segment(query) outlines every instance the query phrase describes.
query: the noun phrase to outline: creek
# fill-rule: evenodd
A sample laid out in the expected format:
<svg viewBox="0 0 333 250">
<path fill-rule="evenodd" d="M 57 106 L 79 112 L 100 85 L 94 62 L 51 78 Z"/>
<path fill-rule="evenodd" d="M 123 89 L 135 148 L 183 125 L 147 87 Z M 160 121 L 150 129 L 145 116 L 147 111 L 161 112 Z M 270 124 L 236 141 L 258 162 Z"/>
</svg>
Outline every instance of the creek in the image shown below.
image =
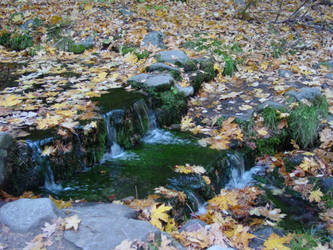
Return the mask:
<svg viewBox="0 0 333 250">
<path fill-rule="evenodd" d="M 53 132 L 32 133 L 27 141 L 32 153 L 32 158 L 36 169 L 41 169 L 44 176 L 44 185 L 35 190 L 45 195 L 50 194 L 59 199 L 84 199 L 90 201 L 107 201 L 129 197 L 144 198 L 153 193 L 155 187 L 164 186 L 179 191 L 184 191 L 190 201 L 191 208 L 194 212 L 209 198 L 213 196 L 213 191 L 198 176 L 179 174 L 174 171 L 174 166 L 187 164 L 203 166 L 207 171 L 208 176 L 213 180 L 216 192 L 222 188 L 242 188 L 253 183 L 252 176 L 265 169 L 261 167 L 253 167 L 251 161 L 244 162 L 245 153 L 234 151 L 219 151 L 200 146 L 195 138 L 191 135 L 177 131 L 169 131 L 158 127 L 154 111 L 149 108 L 149 102 L 145 96 L 136 92 L 128 92 L 123 89 L 115 89 L 109 93 L 97 99 L 102 118 L 100 125 L 105 131 L 103 140 L 105 147 L 103 155 L 93 166 L 89 166 L 83 159 L 86 153 L 82 144 L 85 139 L 77 135 L 73 137 L 75 142 L 73 149 L 77 161 L 74 165 L 80 166 L 81 170 L 76 172 L 69 178 L 60 178 L 54 163 L 48 156 L 43 155 L 43 147 L 50 144 L 56 138 L 48 136 Z M 68 164 L 64 158 L 64 168 Z"/>
</svg>

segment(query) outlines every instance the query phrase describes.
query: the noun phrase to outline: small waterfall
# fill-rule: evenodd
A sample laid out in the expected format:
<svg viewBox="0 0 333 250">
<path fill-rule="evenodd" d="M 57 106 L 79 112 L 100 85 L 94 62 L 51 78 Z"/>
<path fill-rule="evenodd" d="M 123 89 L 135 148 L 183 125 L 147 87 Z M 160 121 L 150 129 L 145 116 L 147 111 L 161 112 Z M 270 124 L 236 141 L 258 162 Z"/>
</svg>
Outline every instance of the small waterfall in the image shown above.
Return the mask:
<svg viewBox="0 0 333 250">
<path fill-rule="evenodd" d="M 41 146 L 45 145 L 49 142 L 54 138 L 49 138 L 39 141 L 34 141 L 36 142 L 29 141 L 27 142 L 29 146 L 32 150 L 32 160 L 35 162 L 36 166 L 34 167 L 41 169 L 44 173 L 44 188 L 54 193 L 56 193 L 62 190 L 62 186 L 60 184 L 56 184 L 54 180 L 54 176 L 48 156 L 43 156 L 42 153 Z"/>
<path fill-rule="evenodd" d="M 114 125 L 120 122 L 122 118 L 124 113 L 123 110 L 113 110 L 105 114 L 104 118 L 106 126 L 106 133 L 107 131 L 106 138 L 106 145 L 108 148 L 108 152 L 104 154 L 104 155 L 101 161 L 102 163 L 108 160 L 121 157 L 125 154 L 125 152 L 120 146 L 117 142 L 117 134 L 116 129 Z"/>
<path fill-rule="evenodd" d="M 188 143 L 188 141 L 175 137 L 173 134 L 168 131 L 161 129 L 158 128 L 155 114 L 154 113 L 151 109 L 149 109 L 143 99 L 137 102 L 133 105 L 135 112 L 136 112 L 140 122 L 140 124 L 142 131 L 148 131 L 142 139 L 143 142 L 149 144 L 175 144 Z"/>
<path fill-rule="evenodd" d="M 253 176 L 253 175 L 257 174 L 265 169 L 263 166 L 255 166 L 250 169 L 251 170 L 245 171 L 245 166 L 244 159 L 241 154 L 236 153 L 234 154 L 228 154 L 232 169 L 231 170 L 230 179 L 228 183 L 226 184 L 225 188 L 228 189 L 241 189 L 251 185 L 254 183 Z"/>
</svg>

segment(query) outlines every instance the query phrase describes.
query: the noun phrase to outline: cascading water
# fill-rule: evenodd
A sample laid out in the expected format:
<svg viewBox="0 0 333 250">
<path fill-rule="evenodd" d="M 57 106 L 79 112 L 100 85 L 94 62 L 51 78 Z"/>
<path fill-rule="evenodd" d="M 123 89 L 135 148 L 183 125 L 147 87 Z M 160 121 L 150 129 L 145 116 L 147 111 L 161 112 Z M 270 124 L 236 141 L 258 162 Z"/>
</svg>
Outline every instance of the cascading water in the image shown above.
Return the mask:
<svg viewBox="0 0 333 250">
<path fill-rule="evenodd" d="M 104 118 L 106 126 L 106 145 L 108 149 L 108 152 L 106 152 L 101 160 L 102 163 L 110 159 L 119 158 L 123 156 L 124 156 L 125 152 L 124 151 L 117 142 L 117 137 L 116 130 L 114 124 L 118 122 L 122 119 L 123 115 L 123 111 L 121 110 L 112 110 L 104 115 Z"/>
<path fill-rule="evenodd" d="M 44 172 L 44 188 L 49 191 L 55 193 L 56 193 L 62 190 L 62 186 L 60 184 L 56 184 L 54 179 L 54 175 L 52 170 L 51 165 L 48 159 L 48 156 L 43 156 L 41 148 L 42 145 L 44 145 L 49 142 L 54 138 L 49 138 L 39 141 L 34 141 L 36 142 L 29 141 L 27 142 L 29 146 L 32 150 L 32 159 L 35 163 L 36 164 L 35 168 L 40 169 Z"/>
</svg>

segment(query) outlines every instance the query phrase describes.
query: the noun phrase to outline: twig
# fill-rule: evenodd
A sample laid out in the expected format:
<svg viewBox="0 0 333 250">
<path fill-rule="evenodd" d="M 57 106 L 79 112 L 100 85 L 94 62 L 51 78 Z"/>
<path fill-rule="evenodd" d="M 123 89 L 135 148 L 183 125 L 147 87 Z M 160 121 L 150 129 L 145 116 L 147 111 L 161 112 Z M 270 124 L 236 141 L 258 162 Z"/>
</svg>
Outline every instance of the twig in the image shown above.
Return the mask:
<svg viewBox="0 0 333 250">
<path fill-rule="evenodd" d="M 275 24 L 278 20 L 278 18 L 279 18 L 281 13 L 283 0 L 280 0 L 279 5 L 279 9 L 276 17 L 274 22 Z"/>
<path fill-rule="evenodd" d="M 307 0 L 305 0 L 290 16 L 288 18 L 281 22 L 281 23 L 290 22 L 295 15 L 298 14 L 299 10 L 304 6 L 307 4 Z"/>
</svg>

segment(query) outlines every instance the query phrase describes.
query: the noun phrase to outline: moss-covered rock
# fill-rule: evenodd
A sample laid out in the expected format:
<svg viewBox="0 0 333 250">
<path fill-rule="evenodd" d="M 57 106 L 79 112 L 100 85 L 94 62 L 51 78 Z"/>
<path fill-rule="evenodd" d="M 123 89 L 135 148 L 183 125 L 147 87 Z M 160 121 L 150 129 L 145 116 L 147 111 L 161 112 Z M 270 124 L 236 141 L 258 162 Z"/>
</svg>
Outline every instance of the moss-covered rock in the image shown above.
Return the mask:
<svg viewBox="0 0 333 250">
<path fill-rule="evenodd" d="M 157 109 L 157 119 L 159 124 L 168 126 L 175 123 L 179 123 L 181 119 L 181 118 L 187 111 L 187 101 L 185 97 L 181 94 L 170 91 L 165 91 L 160 93 L 160 95 L 156 98 L 156 102 L 155 106 Z"/>
</svg>

